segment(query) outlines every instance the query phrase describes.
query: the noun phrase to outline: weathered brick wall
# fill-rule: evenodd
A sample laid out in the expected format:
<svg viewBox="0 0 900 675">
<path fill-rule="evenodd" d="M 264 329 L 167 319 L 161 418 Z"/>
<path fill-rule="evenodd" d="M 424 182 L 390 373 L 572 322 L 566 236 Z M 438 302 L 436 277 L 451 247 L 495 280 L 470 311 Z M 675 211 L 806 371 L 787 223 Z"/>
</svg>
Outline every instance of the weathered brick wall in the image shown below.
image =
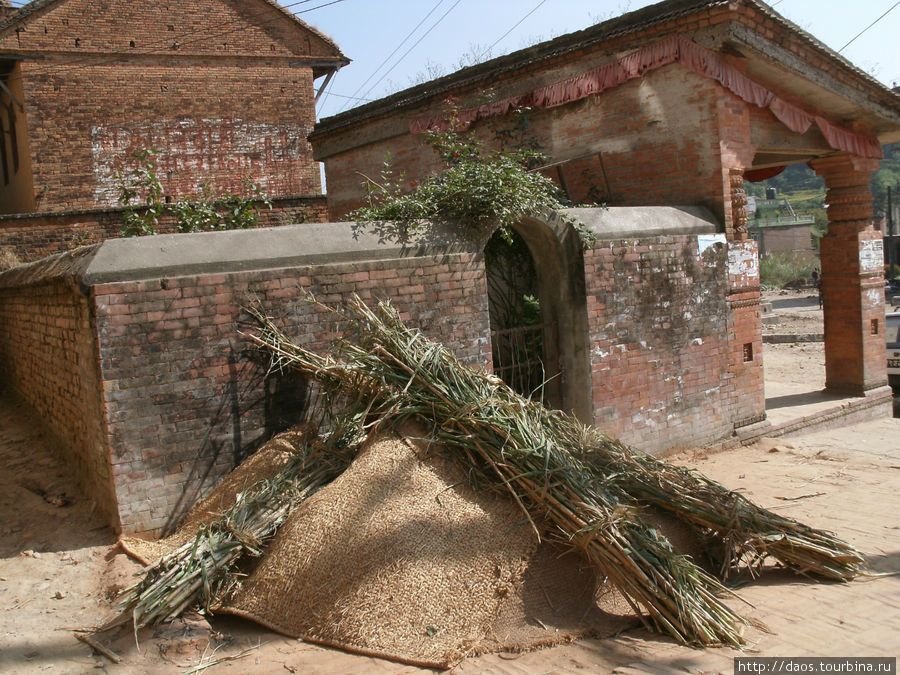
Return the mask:
<svg viewBox="0 0 900 675">
<path fill-rule="evenodd" d="M 41 63 L 22 67 L 24 81 L 37 211 L 89 208 L 98 205 L 115 206 L 118 195 L 116 172 L 135 168 L 134 151 L 157 148 L 157 172 L 169 197 L 197 195 L 206 184 L 217 193 L 243 191 L 245 178 L 251 180 L 273 197 L 321 192 L 319 173 L 305 139 L 313 127 L 311 71 L 282 64 L 200 61 L 170 65 L 159 59 L 159 63 L 120 63 L 113 65 L 86 65 L 61 72 Z M 94 101 L 94 105 L 82 105 L 86 96 Z"/>
<path fill-rule="evenodd" d="M 306 346 L 323 350 L 340 331 L 336 319 L 304 300 L 309 291 L 324 303 L 335 304 L 358 292 L 366 301 L 390 297 L 407 320 L 452 347 L 461 360 L 474 365 L 490 363 L 489 322 L 481 256 L 456 254 L 448 256 L 310 266 L 241 273 L 215 274 L 95 285 L 94 292 L 113 478 L 119 501 L 119 518 L 124 531 L 154 535 L 171 528 L 198 497 L 270 435 L 303 412 L 295 403 L 309 393 L 300 382 L 265 380 L 263 371 L 245 357 L 245 343 L 238 333 L 241 308 L 256 298 L 283 320 L 286 331 Z"/>
<path fill-rule="evenodd" d="M 727 257 L 724 242 L 711 244 L 701 254 L 697 236 L 681 235 L 600 242 L 585 254 L 585 273 L 591 344 L 591 361 L 595 424 L 637 446 L 654 450 L 708 443 L 727 436 L 733 428 L 735 391 L 731 381 L 730 313 L 725 301 L 728 282 Z"/>
<path fill-rule="evenodd" d="M 571 160 L 546 172 L 559 183 L 561 175 L 573 203 L 605 203 L 611 205 L 697 204 L 705 206 L 724 220 L 723 184 L 716 103 L 720 96 L 730 96 L 716 83 L 674 64 L 595 96 L 549 110 L 534 109 L 525 114 L 526 127 L 516 115 L 480 121 L 472 128 L 479 138 L 492 143 L 498 133 L 516 142 L 535 141 L 550 163 Z M 382 130 L 375 128 L 348 129 L 339 141 L 353 147 L 325 160 L 331 219 L 338 219 L 362 203 L 364 194 L 360 172 L 376 179 L 389 152 L 394 172 L 405 171 L 409 182 L 422 177 L 436 166 L 434 154 L 420 135 L 402 134 L 375 141 Z M 516 82 L 515 90 L 526 91 L 541 81 L 546 74 L 531 75 Z M 433 105 L 403 112 L 408 117 L 428 117 L 441 111 Z M 588 60 L 581 68 L 588 69 L 595 62 Z M 323 141 L 323 148 L 338 140 Z"/>
<path fill-rule="evenodd" d="M 115 171 L 132 166 L 134 150 L 158 149 L 158 172 L 167 194 L 175 197 L 196 194 L 205 183 L 217 192 L 240 192 L 247 177 L 273 196 L 321 193 L 319 172 L 306 139 L 315 122 L 312 66 L 301 64 L 304 60 L 336 57 L 337 50 L 314 32 L 305 30 L 278 10 L 261 2 L 234 3 L 215 0 L 181 3 L 114 0 L 98 4 L 89 0 L 70 0 L 35 14 L 22 29 L 0 41 L 0 49 L 39 54 L 43 59 L 23 61 L 20 71 L 31 152 L 36 211 L 72 210 L 116 203 Z"/>
<path fill-rule="evenodd" d="M 0 216 L 0 249 L 11 249 L 21 261 L 28 262 L 88 244 L 98 243 L 110 238 L 120 237 L 123 223 L 123 209 L 93 209 L 84 211 Z M 272 210 L 261 206 L 258 212 L 260 226 L 264 227 L 307 222 L 327 222 L 327 205 L 325 195 L 308 196 L 277 198 L 272 200 Z M 175 228 L 173 217 L 168 213 L 161 221 L 159 233 L 173 232 Z"/>
<path fill-rule="evenodd" d="M 37 273 L 23 281 L 16 271 L 0 275 L 0 390 L 24 401 L 38 414 L 54 442 L 54 449 L 62 455 L 72 472 L 71 477 L 94 502 L 110 523 L 115 523 L 117 510 L 107 446 L 96 352 L 96 341 L 91 320 L 90 300 L 81 291 L 77 282 L 77 271 L 65 268 L 78 266 L 78 257 L 64 256 L 55 269 Z"/>
</svg>

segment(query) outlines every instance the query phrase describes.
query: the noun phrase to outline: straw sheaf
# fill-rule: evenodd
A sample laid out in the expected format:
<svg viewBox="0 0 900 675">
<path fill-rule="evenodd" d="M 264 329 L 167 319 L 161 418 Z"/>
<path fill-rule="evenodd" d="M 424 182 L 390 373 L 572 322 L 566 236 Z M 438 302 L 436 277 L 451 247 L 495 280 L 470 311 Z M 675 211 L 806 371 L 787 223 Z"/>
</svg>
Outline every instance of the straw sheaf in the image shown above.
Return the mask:
<svg viewBox="0 0 900 675">
<path fill-rule="evenodd" d="M 150 565 L 194 538 L 202 526 L 209 525 L 235 504 L 238 495 L 261 481 L 273 476 L 286 467 L 292 456 L 300 451 L 312 432 L 305 424 L 277 435 L 264 444 L 259 450 L 244 461 L 230 473 L 204 498 L 197 502 L 174 533 L 166 538 L 154 541 L 124 536 L 120 538 L 120 544 L 125 552 L 145 565 Z"/>
<path fill-rule="evenodd" d="M 259 324 L 259 333 L 248 337 L 269 352 L 275 369 L 292 368 L 315 378 L 326 389 L 345 396 L 379 426 L 415 418 L 465 467 L 470 480 L 511 497 L 539 537 L 538 522 L 550 521 L 550 535 L 582 552 L 596 567 L 597 572 L 620 591 L 647 625 L 689 644 L 741 646 L 745 619 L 721 601 L 729 590 L 689 558 L 675 550 L 664 534 L 641 519 L 641 509 L 648 504 L 673 512 L 725 550 L 725 571 L 741 561 L 755 567 L 769 554 L 796 570 L 844 580 L 865 572 L 863 556 L 832 535 L 771 514 L 707 479 L 673 468 L 626 447 L 562 413 L 550 411 L 516 394 L 499 380 L 460 365 L 449 351 L 403 324 L 397 312 L 385 302 L 372 309 L 356 297 L 346 307 L 355 342 L 345 339 L 336 347 L 337 358 L 320 356 L 292 343 L 260 309 L 251 309 Z"/>
</svg>

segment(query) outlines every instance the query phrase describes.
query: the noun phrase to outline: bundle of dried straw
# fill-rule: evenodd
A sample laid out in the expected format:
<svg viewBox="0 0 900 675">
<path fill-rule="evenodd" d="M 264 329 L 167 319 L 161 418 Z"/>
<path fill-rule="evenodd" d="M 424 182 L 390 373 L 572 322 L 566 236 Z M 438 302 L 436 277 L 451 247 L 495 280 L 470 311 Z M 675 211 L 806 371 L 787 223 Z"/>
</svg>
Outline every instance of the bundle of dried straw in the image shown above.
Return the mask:
<svg viewBox="0 0 900 675">
<path fill-rule="evenodd" d="M 246 336 L 268 355 L 273 370 L 295 369 L 319 382 L 329 402 L 344 408 L 328 448 L 318 444 L 270 481 L 261 485 L 192 541 L 148 570 L 144 581 L 126 592 L 125 608 L 134 614 L 136 627 L 173 616 L 197 600 L 207 605 L 228 584 L 230 566 L 244 553 L 259 554 L 263 542 L 304 498 L 342 472 L 365 435 L 412 418 L 429 429 L 436 448 L 442 448 L 465 466 L 474 485 L 505 492 L 519 504 L 538 537 L 553 537 L 581 550 L 601 574 L 622 592 L 643 622 L 688 644 L 741 646 L 744 619 L 720 599 L 731 591 L 675 549 L 657 530 L 641 521 L 641 511 L 647 504 L 669 510 L 724 549 L 722 576 L 744 563 L 754 571 L 771 555 L 793 570 L 845 581 L 865 572 L 865 560 L 857 551 L 832 535 L 773 513 L 699 474 L 640 453 L 561 412 L 552 411 L 513 392 L 497 378 L 461 365 L 447 349 L 406 326 L 388 303 L 373 309 L 354 297 L 343 316 L 353 340 L 341 339 L 332 355 L 321 355 L 294 344 L 260 308 L 250 308 L 258 329 Z"/>
<path fill-rule="evenodd" d="M 356 443 L 346 444 L 347 435 L 332 434 L 327 445 L 309 438 L 283 469 L 269 479 L 260 481 L 237 495 L 235 503 L 209 525 L 201 527 L 194 538 L 143 570 L 141 581 L 123 591 L 120 596 L 119 613 L 131 613 L 135 630 L 143 626 L 156 624 L 179 615 L 189 608 L 197 606 L 206 610 L 228 591 L 235 578 L 234 568 L 242 558 L 259 556 L 272 536 L 286 519 L 302 502 L 342 473 L 349 464 L 356 449 Z"/>
</svg>

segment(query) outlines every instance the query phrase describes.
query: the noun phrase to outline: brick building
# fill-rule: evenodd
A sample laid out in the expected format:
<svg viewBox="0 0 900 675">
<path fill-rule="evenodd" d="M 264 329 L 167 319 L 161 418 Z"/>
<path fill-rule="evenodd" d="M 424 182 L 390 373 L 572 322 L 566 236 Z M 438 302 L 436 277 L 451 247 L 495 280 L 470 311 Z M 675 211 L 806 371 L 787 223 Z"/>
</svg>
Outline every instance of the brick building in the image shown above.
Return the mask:
<svg viewBox="0 0 900 675">
<path fill-rule="evenodd" d="M 207 185 L 215 193 L 241 192 L 250 179 L 276 200 L 272 223 L 322 219 L 320 176 L 306 139 L 315 122 L 314 81 L 349 63 L 332 41 L 271 0 L 204 0 L 188 3 L 166 3 L 149 0 L 35 0 L 0 21 L 0 120 L 4 129 L 0 160 L 0 214 L 32 214 L 0 217 L 0 245 L 12 246 L 29 258 L 117 233 L 121 214 L 107 212 L 118 207 L 117 171 L 134 167 L 134 151 L 157 149 L 158 171 L 168 200 L 197 194 Z"/>
<path fill-rule="evenodd" d="M 473 132 L 491 141 L 497 131 L 510 138 L 524 127 L 550 157 L 552 174 L 575 202 L 594 197 L 612 206 L 532 215 L 516 225 L 534 269 L 548 401 L 652 453 L 762 433 L 766 429 L 757 248 L 747 231 L 743 180 L 788 162 L 809 161 L 827 180 L 830 224 L 822 248 L 828 388 L 861 397 L 853 406 L 867 414 L 890 414 L 891 396 L 886 386 L 882 274 L 868 182 L 882 143 L 900 138 L 900 99 L 756 0 L 673 0 L 457 73 L 321 122 L 311 137 L 316 158 L 325 160 L 332 217 L 339 218 L 362 199 L 357 171 L 376 176 L 387 151 L 412 180 L 434 166 L 420 132 L 440 124 L 444 97 L 455 95 Z M 356 291 L 368 302 L 390 298 L 407 319 L 476 367 L 494 367 L 494 347 L 507 327 L 496 325 L 487 284 L 493 272 L 482 242 L 460 241 L 437 225 L 432 238 L 404 247 L 350 223 L 332 222 L 258 230 L 111 240 L 0 273 L 0 384 L 42 415 L 80 484 L 119 530 L 149 534 L 169 531 L 188 507 L 238 461 L 299 412 L 306 385 L 273 377 L 247 357 L 239 331 L 242 306 L 258 298 L 299 343 L 320 350 L 341 331 L 333 317 L 305 300 L 308 292 L 331 304 Z M 585 251 L 570 218 L 599 238 Z"/>
<path fill-rule="evenodd" d="M 446 98 L 455 98 L 460 121 L 487 143 L 518 138 L 536 144 L 548 157 L 549 173 L 574 202 L 600 202 L 620 208 L 687 204 L 709 210 L 718 242 L 710 248 L 710 233 L 695 234 L 660 212 L 622 234 L 613 207 L 604 218 L 584 213 L 601 242 L 581 255 L 565 252 L 555 233 L 537 221 L 518 227 L 530 250 L 539 279 L 553 279 L 541 289 L 541 318 L 547 325 L 576 326 L 579 337 L 566 344 L 563 337 L 545 357 L 561 386 L 561 405 L 627 439 L 656 450 L 720 438 L 765 421 L 758 256 L 746 227 L 744 179 L 761 180 L 769 169 L 806 161 L 827 181 L 830 226 L 821 248 L 825 299 L 826 377 L 829 390 L 877 398 L 886 397 L 884 314 L 879 232 L 872 228 L 872 199 L 868 186 L 883 144 L 900 139 L 900 97 L 758 0 L 669 0 L 434 80 L 319 122 L 311 138 L 316 158 L 325 163 L 331 217 L 336 220 L 363 201 L 359 173 L 376 176 L 388 152 L 395 170 L 414 180 L 436 167 L 435 155 L 423 144 L 423 132 L 444 128 Z M 571 289 L 564 298 L 553 290 L 561 286 Z"/>
</svg>

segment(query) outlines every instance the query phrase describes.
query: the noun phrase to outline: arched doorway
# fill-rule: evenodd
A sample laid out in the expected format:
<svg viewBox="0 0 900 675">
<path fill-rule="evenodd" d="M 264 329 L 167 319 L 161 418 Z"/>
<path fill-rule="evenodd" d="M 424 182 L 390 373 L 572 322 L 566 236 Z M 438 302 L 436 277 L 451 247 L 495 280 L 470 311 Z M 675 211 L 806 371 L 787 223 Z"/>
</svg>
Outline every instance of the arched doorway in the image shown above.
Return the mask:
<svg viewBox="0 0 900 675">
<path fill-rule="evenodd" d="M 585 423 L 593 421 L 588 346 L 588 331 L 582 243 L 578 234 L 568 222 L 555 213 L 545 218 L 526 218 L 516 225 L 510 242 L 495 233 L 485 248 L 485 261 L 488 281 L 494 373 L 521 394 L 541 400 L 550 407 L 572 412 Z"/>
</svg>

